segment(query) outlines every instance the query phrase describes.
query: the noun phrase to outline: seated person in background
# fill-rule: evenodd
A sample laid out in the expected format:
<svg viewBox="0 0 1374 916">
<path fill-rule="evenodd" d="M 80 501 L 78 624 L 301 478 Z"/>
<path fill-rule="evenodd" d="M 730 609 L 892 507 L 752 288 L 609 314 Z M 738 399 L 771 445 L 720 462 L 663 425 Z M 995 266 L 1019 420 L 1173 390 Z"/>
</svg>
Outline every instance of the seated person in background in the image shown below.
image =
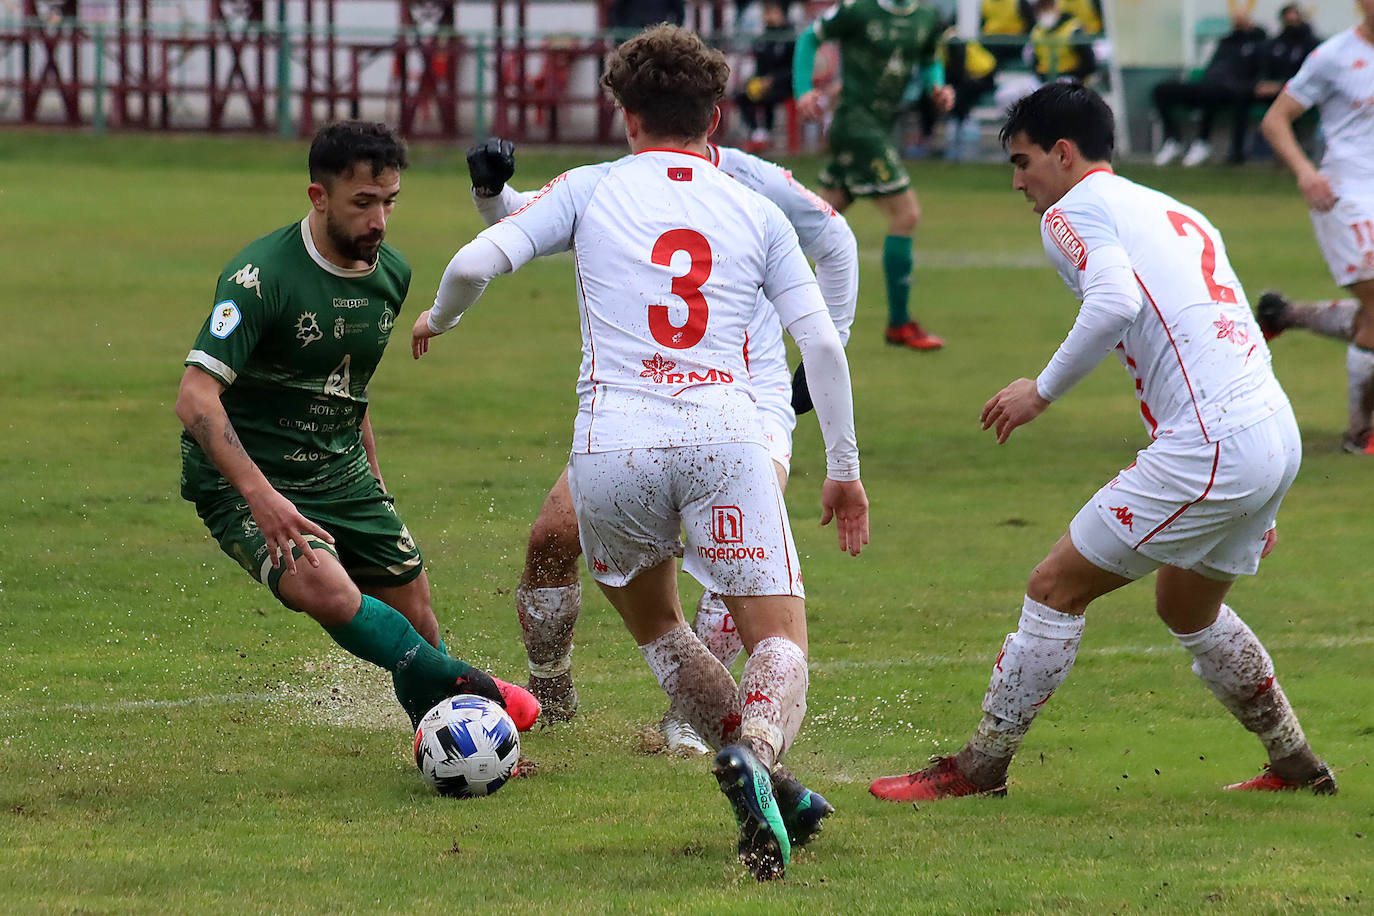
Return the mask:
<svg viewBox="0 0 1374 916">
<path fill-rule="evenodd" d="M 1255 87 L 1254 95 L 1257 100 L 1270 101 L 1278 96 L 1286 82 L 1295 76 L 1308 55 L 1320 43 L 1300 5 L 1296 3 L 1290 3 L 1281 8 L 1279 15 L 1281 30 L 1268 44 L 1261 67 L 1261 78 Z"/>
<path fill-rule="evenodd" d="M 1030 34 L 1030 41 L 1026 52 L 1034 72 L 1041 82 L 1071 79 L 1084 83 L 1096 70 L 1097 64 L 1091 41 L 1087 40 L 1088 30 L 1080 19 L 1065 9 L 1068 0 L 1036 0 L 1034 7 L 1036 19 Z"/>
<path fill-rule="evenodd" d="M 1030 0 L 981 0 L 980 13 L 980 34 L 986 41 L 987 48 L 1000 64 L 1021 59 L 1026 39 L 1035 18 Z"/>
<path fill-rule="evenodd" d="M 1177 113 L 1178 108 L 1197 108 L 1202 112 L 1197 136 L 1183 156 L 1182 164 L 1189 167 L 1198 165 L 1207 160 L 1211 153 L 1209 139 L 1215 115 L 1219 109 L 1232 110 L 1233 128 L 1229 162 L 1238 163 L 1244 160 L 1243 146 L 1248 110 L 1254 97 L 1268 45 L 1265 31 L 1253 23 L 1248 4 L 1234 4 L 1231 13 L 1232 30 L 1220 39 L 1203 73 L 1197 80 L 1167 80 L 1156 85 L 1152 97 L 1163 127 L 1164 141 L 1153 160 L 1156 166 L 1169 165 L 1182 150 Z"/>
<path fill-rule="evenodd" d="M 980 126 L 970 118 L 970 113 L 982 97 L 994 91 L 998 61 L 992 52 L 975 39 L 966 41 L 951 34 L 945 45 L 945 82 L 955 90 L 954 102 L 948 116 L 946 134 L 946 159 L 957 161 L 969 158 L 976 150 Z"/>
<path fill-rule="evenodd" d="M 1059 7 L 1062 13 L 1073 16 L 1078 19 L 1082 26 L 1084 32 L 1093 36 L 1101 35 L 1103 31 L 1103 22 L 1101 4 L 1101 0 L 1060 0 Z"/>
<path fill-rule="evenodd" d="M 751 134 L 744 148 L 749 152 L 759 152 L 767 149 L 770 144 L 776 106 L 792 98 L 792 63 L 795 44 L 794 32 L 788 20 L 786 0 L 769 0 L 763 4 L 764 31 L 753 43 L 754 73 L 736 99 L 741 117 Z"/>
</svg>

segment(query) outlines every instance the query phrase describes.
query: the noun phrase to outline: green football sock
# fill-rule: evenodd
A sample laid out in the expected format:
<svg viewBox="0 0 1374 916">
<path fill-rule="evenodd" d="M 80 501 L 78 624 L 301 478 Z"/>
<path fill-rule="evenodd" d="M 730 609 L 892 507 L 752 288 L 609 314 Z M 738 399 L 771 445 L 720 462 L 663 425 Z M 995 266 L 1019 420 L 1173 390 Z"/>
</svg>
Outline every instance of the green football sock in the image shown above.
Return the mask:
<svg viewBox="0 0 1374 916">
<path fill-rule="evenodd" d="M 435 703 L 452 693 L 456 680 L 469 674 L 471 666 L 432 646 L 423 639 L 404 616 L 380 600 L 364 595 L 359 609 L 352 620 L 338 627 L 325 627 L 326 632 L 343 648 L 358 657 L 391 671 L 397 697 L 414 722 Z"/>
<path fill-rule="evenodd" d="M 910 319 L 908 308 L 913 266 L 912 240 L 909 236 L 887 235 L 884 240 L 882 258 L 889 313 L 888 326 L 894 327 L 906 324 Z"/>
</svg>

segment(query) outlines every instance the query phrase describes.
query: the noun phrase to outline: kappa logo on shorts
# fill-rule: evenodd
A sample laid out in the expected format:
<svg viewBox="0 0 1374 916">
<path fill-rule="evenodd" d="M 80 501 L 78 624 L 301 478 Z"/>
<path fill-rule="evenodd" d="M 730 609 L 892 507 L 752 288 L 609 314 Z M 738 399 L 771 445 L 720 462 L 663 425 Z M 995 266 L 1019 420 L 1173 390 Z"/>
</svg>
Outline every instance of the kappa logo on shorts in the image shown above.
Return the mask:
<svg viewBox="0 0 1374 916">
<path fill-rule="evenodd" d="M 1109 511 L 1111 511 L 1119 522 L 1133 532 L 1133 512 L 1126 506 L 1109 507 Z"/>
<path fill-rule="evenodd" d="M 1076 233 L 1061 210 L 1056 208 L 1048 212 L 1046 219 L 1046 229 L 1057 246 L 1074 266 L 1080 271 L 1085 270 L 1087 253 L 1085 245 Z"/>
<path fill-rule="evenodd" d="M 608 565 L 600 559 L 594 557 L 592 560 L 593 571 L 599 573 L 604 573 L 608 571 Z"/>
<path fill-rule="evenodd" d="M 743 534 L 742 511 L 736 506 L 712 506 L 712 525 L 711 534 L 714 541 L 721 544 L 737 544 L 743 542 Z"/>
</svg>

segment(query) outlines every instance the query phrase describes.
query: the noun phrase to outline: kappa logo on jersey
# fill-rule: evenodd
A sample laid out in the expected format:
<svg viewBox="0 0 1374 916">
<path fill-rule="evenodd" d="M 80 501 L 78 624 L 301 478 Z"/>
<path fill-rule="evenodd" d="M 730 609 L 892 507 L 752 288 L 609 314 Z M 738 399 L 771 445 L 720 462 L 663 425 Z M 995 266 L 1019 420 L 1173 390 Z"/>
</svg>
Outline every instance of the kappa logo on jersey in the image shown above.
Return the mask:
<svg viewBox="0 0 1374 916">
<path fill-rule="evenodd" d="M 1124 506 L 1118 507 L 1109 507 L 1109 511 L 1111 511 L 1119 522 L 1133 532 L 1133 513 L 1128 507 Z"/>
<path fill-rule="evenodd" d="M 717 383 L 731 384 L 734 380 L 732 374 L 722 370 L 708 369 L 704 374 L 695 371 L 683 372 L 673 372 L 677 365 L 674 361 L 665 359 L 657 352 L 651 360 L 640 360 L 644 368 L 639 377 L 650 379 L 656 384 Z"/>
<path fill-rule="evenodd" d="M 299 316 L 296 325 L 296 339 L 302 341 L 302 349 L 315 341 L 322 339 L 324 335 L 318 324 L 316 313 L 306 311 Z"/>
<path fill-rule="evenodd" d="M 1046 226 L 1051 238 L 1073 265 L 1080 271 L 1085 270 L 1087 253 L 1085 245 L 1073 229 L 1061 210 L 1055 209 L 1048 213 Z"/>
<path fill-rule="evenodd" d="M 369 298 L 333 298 L 332 303 L 333 307 L 337 309 L 350 309 L 365 308 L 369 303 Z"/>
<path fill-rule="evenodd" d="M 712 506 L 712 538 L 716 543 L 731 544 L 742 543 L 744 534 L 743 530 L 742 513 L 737 506 Z"/>
<path fill-rule="evenodd" d="M 254 291 L 260 299 L 261 297 L 259 274 L 259 269 L 254 267 L 250 262 L 241 267 L 238 271 L 229 277 L 229 282 L 237 283 L 246 289 Z"/>
<path fill-rule="evenodd" d="M 693 170 L 689 167 L 671 167 L 667 169 L 667 177 L 671 180 L 677 182 L 690 182 L 693 178 Z"/>
<path fill-rule="evenodd" d="M 241 313 L 236 303 L 232 300 L 223 300 L 215 305 L 212 315 L 209 328 L 211 335 L 219 339 L 225 339 L 237 328 L 241 321 Z"/>
</svg>

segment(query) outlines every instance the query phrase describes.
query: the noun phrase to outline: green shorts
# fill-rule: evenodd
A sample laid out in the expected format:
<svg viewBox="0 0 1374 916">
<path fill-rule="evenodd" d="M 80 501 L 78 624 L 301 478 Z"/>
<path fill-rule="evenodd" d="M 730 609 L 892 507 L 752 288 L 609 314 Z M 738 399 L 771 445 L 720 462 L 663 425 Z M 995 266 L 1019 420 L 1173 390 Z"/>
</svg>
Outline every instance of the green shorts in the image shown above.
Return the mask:
<svg viewBox="0 0 1374 916">
<path fill-rule="evenodd" d="M 336 538 L 332 547 L 312 537 L 306 537 L 314 549 L 325 549 L 337 557 L 352 580 L 362 586 L 400 587 L 416 579 L 423 569 L 423 556 L 393 505 L 393 497 L 383 492 L 376 479 L 369 474 L 351 484 L 307 494 L 292 491 L 284 493 L 304 516 L 323 528 Z M 254 579 L 267 585 L 276 594 L 284 565 L 274 569 L 269 558 L 267 545 L 241 495 L 231 490 L 215 499 L 196 502 L 196 511 L 224 552 L 237 561 Z"/>
<path fill-rule="evenodd" d="M 819 175 L 821 186 L 842 190 L 853 198 L 890 195 L 902 192 L 910 186 L 910 178 L 891 138 L 892 132 L 878 123 L 866 113 L 842 106 L 836 111 L 829 130 L 829 144 L 832 156 Z"/>
</svg>

